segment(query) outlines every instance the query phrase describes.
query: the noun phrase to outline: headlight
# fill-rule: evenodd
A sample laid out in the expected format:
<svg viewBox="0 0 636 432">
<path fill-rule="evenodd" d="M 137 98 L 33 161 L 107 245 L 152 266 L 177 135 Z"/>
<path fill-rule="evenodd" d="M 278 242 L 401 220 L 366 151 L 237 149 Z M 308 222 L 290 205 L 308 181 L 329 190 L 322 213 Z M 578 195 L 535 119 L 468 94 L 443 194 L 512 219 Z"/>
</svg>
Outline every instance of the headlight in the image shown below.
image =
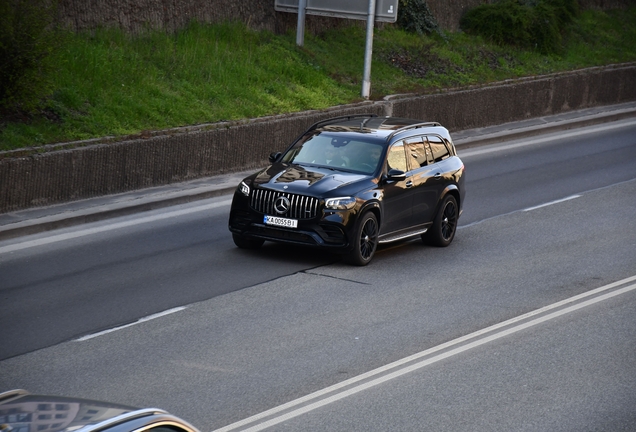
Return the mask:
<svg viewBox="0 0 636 432">
<path fill-rule="evenodd" d="M 243 195 L 248 196 L 249 196 L 250 192 L 250 187 L 243 181 L 239 184 L 238 189 Z"/>
<path fill-rule="evenodd" d="M 345 210 L 352 209 L 355 205 L 356 201 L 354 197 L 340 197 L 338 198 L 331 198 L 326 200 L 325 207 L 329 209 L 336 210 Z"/>
</svg>

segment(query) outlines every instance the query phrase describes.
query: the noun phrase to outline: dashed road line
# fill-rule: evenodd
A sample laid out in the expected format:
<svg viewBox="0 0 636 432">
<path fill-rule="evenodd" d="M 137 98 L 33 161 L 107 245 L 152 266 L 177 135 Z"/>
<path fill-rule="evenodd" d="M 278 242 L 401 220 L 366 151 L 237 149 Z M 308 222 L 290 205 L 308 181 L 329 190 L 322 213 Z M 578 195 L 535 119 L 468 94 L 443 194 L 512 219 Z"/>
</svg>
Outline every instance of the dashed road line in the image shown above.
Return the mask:
<svg viewBox="0 0 636 432">
<path fill-rule="evenodd" d="M 575 199 L 580 197 L 583 195 L 574 195 L 568 197 L 556 200 L 542 204 L 528 208 L 527 208 L 522 211 L 526 212 L 553 205 Z"/>
<path fill-rule="evenodd" d="M 136 321 L 132 323 L 116 327 L 106 330 L 84 336 L 74 340 L 76 342 L 81 342 L 85 341 L 107 334 L 131 327 L 138 324 L 152 320 L 175 313 L 187 309 L 187 307 L 178 307 L 174 308 L 161 312 L 141 318 Z"/>
</svg>

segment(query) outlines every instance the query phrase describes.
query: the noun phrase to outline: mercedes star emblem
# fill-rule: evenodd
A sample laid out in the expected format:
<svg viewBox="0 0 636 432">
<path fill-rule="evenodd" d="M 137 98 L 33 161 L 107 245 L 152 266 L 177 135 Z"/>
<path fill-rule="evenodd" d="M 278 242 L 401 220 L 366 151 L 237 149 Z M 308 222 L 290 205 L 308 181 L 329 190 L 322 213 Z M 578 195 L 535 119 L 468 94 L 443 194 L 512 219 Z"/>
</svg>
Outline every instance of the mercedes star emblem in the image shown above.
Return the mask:
<svg viewBox="0 0 636 432">
<path fill-rule="evenodd" d="M 276 199 L 274 207 L 275 211 L 279 214 L 283 214 L 287 212 L 289 210 L 290 206 L 290 202 L 288 198 L 284 196 L 281 196 Z"/>
</svg>

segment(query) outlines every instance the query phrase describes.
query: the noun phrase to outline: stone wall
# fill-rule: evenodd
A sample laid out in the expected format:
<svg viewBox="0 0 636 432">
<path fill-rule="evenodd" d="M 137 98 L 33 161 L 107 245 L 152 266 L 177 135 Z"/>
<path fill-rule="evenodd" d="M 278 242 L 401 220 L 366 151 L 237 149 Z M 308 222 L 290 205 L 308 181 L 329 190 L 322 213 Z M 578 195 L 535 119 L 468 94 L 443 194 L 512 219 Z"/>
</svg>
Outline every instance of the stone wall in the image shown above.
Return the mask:
<svg viewBox="0 0 636 432">
<path fill-rule="evenodd" d="M 439 121 L 450 130 L 462 130 L 493 125 L 535 117 L 561 113 L 577 109 L 614 104 L 636 100 L 636 64 L 629 65 L 592 68 L 571 72 L 501 82 L 496 85 L 443 92 L 437 94 L 411 97 L 392 100 L 392 115 Z"/>
<path fill-rule="evenodd" d="M 256 30 L 267 30 L 277 33 L 284 33 L 296 29 L 297 14 L 278 12 L 274 11 L 274 0 L 58 0 L 58 18 L 61 25 L 74 31 L 88 31 L 100 27 L 116 27 L 132 33 L 143 31 L 147 29 L 165 30 L 171 32 L 181 29 L 193 20 L 201 22 L 216 23 L 227 21 L 239 21 Z M 353 21 L 314 16 L 306 16 L 306 31 L 316 33 L 328 29 L 350 25 Z"/>
<path fill-rule="evenodd" d="M 61 24 L 75 31 L 91 30 L 101 26 L 121 28 L 129 32 L 138 32 L 148 28 L 174 31 L 182 28 L 192 20 L 214 23 L 225 21 L 240 21 L 255 29 L 282 33 L 295 30 L 297 17 L 294 13 L 274 12 L 274 0 L 58 0 L 59 8 L 59 20 Z M 490 0 L 427 0 L 428 5 L 439 24 L 445 30 L 458 30 L 460 17 L 465 11 Z M 317 33 L 326 29 L 350 25 L 357 21 L 311 16 L 307 15 L 306 28 L 308 32 Z M 608 9 L 625 7 L 634 4 L 634 0 L 580 0 L 581 7 Z"/>
<path fill-rule="evenodd" d="M 244 121 L 220 123 L 177 129 L 122 139 L 102 139 L 0 153 L 0 213 L 157 186 L 265 166 L 270 152 L 283 150 L 313 122 L 336 116 L 369 113 L 417 118 L 427 121 L 439 121 L 451 131 L 482 127 L 583 108 L 636 101 L 636 64 L 628 64 L 508 81 L 486 86 L 459 89 L 424 95 L 393 97 L 383 101 L 362 103 L 332 108 L 328 110 L 303 112 Z"/>
</svg>

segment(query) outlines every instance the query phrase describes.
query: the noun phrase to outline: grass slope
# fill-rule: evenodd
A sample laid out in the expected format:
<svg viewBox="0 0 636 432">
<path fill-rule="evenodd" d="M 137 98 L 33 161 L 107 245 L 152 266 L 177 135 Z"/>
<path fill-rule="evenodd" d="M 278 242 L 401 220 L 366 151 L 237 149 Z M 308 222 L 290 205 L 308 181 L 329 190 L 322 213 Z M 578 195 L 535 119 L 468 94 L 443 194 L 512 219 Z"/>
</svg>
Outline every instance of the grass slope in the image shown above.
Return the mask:
<svg viewBox="0 0 636 432">
<path fill-rule="evenodd" d="M 365 31 L 360 25 L 331 31 L 316 36 L 306 35 L 304 48 L 295 47 L 295 34 L 280 35 L 252 31 L 239 24 L 206 25 L 194 23 L 181 32 L 172 35 L 156 32 L 133 36 L 114 30 L 101 29 L 91 34 L 65 34 L 62 48 L 56 55 L 55 92 L 46 100 L 46 107 L 36 114 L 0 119 L 0 151 L 103 136 L 135 134 L 142 131 L 330 107 L 359 100 L 364 51 Z M 388 94 L 431 91 L 436 89 L 491 82 L 505 79 L 636 60 L 636 6 L 626 11 L 585 11 L 578 17 L 560 53 L 546 56 L 533 51 L 497 46 L 463 33 L 450 33 L 419 36 L 388 26 L 375 31 L 372 73 L 372 98 L 378 99 Z"/>
</svg>

